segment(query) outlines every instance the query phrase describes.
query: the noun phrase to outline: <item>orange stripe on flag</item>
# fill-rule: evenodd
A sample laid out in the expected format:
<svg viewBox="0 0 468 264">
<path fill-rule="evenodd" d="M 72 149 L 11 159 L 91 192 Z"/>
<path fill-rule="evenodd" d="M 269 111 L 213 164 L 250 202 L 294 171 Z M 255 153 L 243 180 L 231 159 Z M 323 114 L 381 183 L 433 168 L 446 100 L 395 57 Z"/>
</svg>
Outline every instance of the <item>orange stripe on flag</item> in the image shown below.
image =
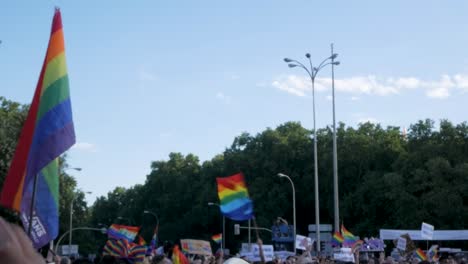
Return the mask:
<svg viewBox="0 0 468 264">
<path fill-rule="evenodd" d="M 50 41 L 49 47 L 47 52 L 46 63 L 47 64 L 55 57 L 59 54 L 63 52 L 64 52 L 65 48 L 64 47 L 64 41 L 63 30 L 61 29 L 52 34 Z"/>
</svg>

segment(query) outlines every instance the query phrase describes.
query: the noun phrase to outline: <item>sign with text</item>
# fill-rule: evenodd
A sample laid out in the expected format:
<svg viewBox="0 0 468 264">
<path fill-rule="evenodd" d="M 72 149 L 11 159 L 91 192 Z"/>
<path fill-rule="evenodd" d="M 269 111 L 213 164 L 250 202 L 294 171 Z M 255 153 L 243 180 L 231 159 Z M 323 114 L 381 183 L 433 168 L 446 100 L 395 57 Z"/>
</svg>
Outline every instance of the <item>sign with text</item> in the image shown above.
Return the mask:
<svg viewBox="0 0 468 264">
<path fill-rule="evenodd" d="M 332 225 L 330 224 L 320 224 L 319 227 L 319 231 L 322 232 L 332 232 Z M 311 224 L 307 226 L 309 227 L 308 228 L 309 232 L 316 232 L 316 226 L 315 224 Z"/>
<path fill-rule="evenodd" d="M 210 256 L 212 255 L 212 251 L 211 246 L 209 241 L 200 240 L 188 239 L 182 239 L 180 240 L 181 246 L 183 251 L 190 254 L 201 255 L 206 255 Z"/>
<path fill-rule="evenodd" d="M 312 244 L 313 242 L 311 238 L 310 237 L 306 237 L 301 235 L 296 235 L 296 239 L 295 244 L 297 249 L 306 250 L 307 246 L 313 245 Z"/>
<path fill-rule="evenodd" d="M 421 237 L 426 239 L 431 240 L 433 239 L 434 230 L 434 226 L 423 222 L 421 228 Z"/>
<path fill-rule="evenodd" d="M 399 237 L 397 243 L 397 248 L 403 251 L 407 250 L 406 249 L 407 244 L 407 240 L 403 237 Z"/>
<path fill-rule="evenodd" d="M 255 262 L 261 261 L 259 247 L 257 244 L 251 244 L 250 251 L 241 251 L 239 255 L 244 256 L 250 261 Z M 273 245 L 262 245 L 262 248 L 265 259 L 265 261 L 272 261 L 275 257 L 274 253 L 274 249 Z"/>
</svg>

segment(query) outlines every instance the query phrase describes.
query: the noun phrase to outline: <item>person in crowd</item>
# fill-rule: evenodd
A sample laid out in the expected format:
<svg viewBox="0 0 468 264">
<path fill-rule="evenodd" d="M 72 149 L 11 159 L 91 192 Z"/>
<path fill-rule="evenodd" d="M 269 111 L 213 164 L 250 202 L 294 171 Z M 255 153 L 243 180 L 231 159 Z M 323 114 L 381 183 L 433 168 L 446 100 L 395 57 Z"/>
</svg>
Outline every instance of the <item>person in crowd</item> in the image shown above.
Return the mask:
<svg viewBox="0 0 468 264">
<path fill-rule="evenodd" d="M 44 258 L 35 250 L 30 239 L 26 235 L 22 228 L 17 225 L 9 223 L 2 217 L 0 217 L 0 259 L 2 263 L 17 263 L 40 264 L 44 264 L 45 262 Z"/>
<path fill-rule="evenodd" d="M 151 264 L 172 264 L 172 261 L 164 255 L 158 255 L 154 257 L 153 258 Z"/>
<path fill-rule="evenodd" d="M 62 264 L 71 264 L 71 260 L 67 257 L 62 257 L 59 263 Z"/>
</svg>

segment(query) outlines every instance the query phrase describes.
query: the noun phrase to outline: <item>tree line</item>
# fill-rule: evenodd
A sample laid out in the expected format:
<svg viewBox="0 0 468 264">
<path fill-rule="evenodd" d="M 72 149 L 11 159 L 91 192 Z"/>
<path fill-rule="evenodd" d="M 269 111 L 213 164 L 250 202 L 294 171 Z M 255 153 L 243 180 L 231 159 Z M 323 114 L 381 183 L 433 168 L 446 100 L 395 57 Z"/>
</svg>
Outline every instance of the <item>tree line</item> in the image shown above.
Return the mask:
<svg viewBox="0 0 468 264">
<path fill-rule="evenodd" d="M 292 190 L 289 182 L 277 176 L 279 172 L 291 176 L 296 188 L 297 234 L 308 235 L 308 225 L 315 222 L 314 202 L 313 131 L 305 128 L 298 122 L 287 122 L 275 128 L 268 128 L 255 135 L 244 133 L 234 138 L 231 146 L 210 160 L 201 162 L 195 154 L 170 153 L 167 160 L 153 161 L 144 184 L 116 188 L 104 196 L 99 197 L 90 208 L 85 203 L 83 194 L 76 190 L 76 180 L 61 170 L 60 229 L 62 234 L 68 227 L 69 208 L 72 195 L 81 195 L 74 206 L 78 213 L 74 226 L 95 226 L 116 223 L 152 226 L 143 232 L 152 232 L 155 220 L 152 215 L 144 214 L 145 210 L 155 213 L 159 221 L 159 239 L 175 241 L 180 238 L 195 238 L 208 240 L 214 234 L 221 232 L 221 216 L 217 206 L 208 206 L 209 202 L 218 202 L 215 178 L 243 172 L 253 201 L 256 218 L 259 226 L 270 228 L 277 216 L 292 222 Z M 355 128 L 339 123 L 337 130 L 340 219 L 350 231 L 359 236 L 377 236 L 380 228 L 419 229 L 422 222 L 432 223 L 437 229 L 463 229 L 467 227 L 464 221 L 468 216 L 468 126 L 466 122 L 454 124 L 448 120 L 440 120 L 437 127 L 432 119 L 418 121 L 410 126 L 407 133 L 402 133 L 400 127 L 389 126 L 384 128 L 380 124 L 362 123 Z M 320 209 L 320 223 L 333 223 L 332 132 L 330 126 L 317 130 Z M 6 174 L 27 107 L 23 106 L 0 97 L 0 187 Z M 77 231 L 74 240 L 91 253 L 104 243 L 105 236 L 98 234 L 80 236 Z M 239 236 L 233 234 L 234 221 L 226 220 L 226 247 L 234 249 L 247 240 L 247 234 L 242 230 Z M 262 233 L 262 237 L 268 243 L 269 233 Z M 66 167 L 66 156 L 61 164 Z"/>
</svg>

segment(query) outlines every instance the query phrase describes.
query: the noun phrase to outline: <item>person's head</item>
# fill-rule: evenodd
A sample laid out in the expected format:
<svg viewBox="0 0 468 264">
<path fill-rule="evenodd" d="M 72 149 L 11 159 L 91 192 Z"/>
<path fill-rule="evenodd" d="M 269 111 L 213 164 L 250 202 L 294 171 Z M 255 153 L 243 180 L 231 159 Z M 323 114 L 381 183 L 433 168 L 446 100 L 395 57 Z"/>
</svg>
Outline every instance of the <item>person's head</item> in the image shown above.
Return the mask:
<svg viewBox="0 0 468 264">
<path fill-rule="evenodd" d="M 286 264 L 294 264 L 298 261 L 297 260 L 296 256 L 288 256 L 286 259 Z"/>
<path fill-rule="evenodd" d="M 71 260 L 67 257 L 62 257 L 60 261 L 60 264 L 71 264 Z"/>
<path fill-rule="evenodd" d="M 152 259 L 151 264 L 172 264 L 172 261 L 163 255 L 157 255 Z"/>
</svg>

